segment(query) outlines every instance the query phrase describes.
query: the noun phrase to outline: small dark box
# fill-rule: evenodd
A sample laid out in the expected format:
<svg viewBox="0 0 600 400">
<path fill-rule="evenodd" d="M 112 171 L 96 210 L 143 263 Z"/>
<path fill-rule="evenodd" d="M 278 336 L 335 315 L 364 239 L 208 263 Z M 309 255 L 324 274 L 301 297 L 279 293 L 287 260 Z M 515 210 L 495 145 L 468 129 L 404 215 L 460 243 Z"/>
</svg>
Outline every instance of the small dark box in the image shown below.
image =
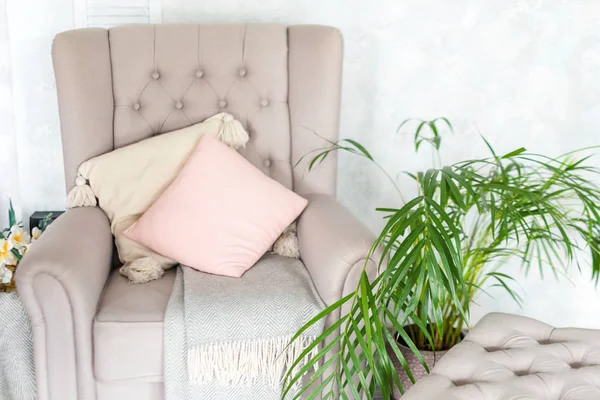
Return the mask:
<svg viewBox="0 0 600 400">
<path fill-rule="evenodd" d="M 49 214 L 51 214 L 51 216 L 49 220 L 49 223 L 53 222 L 54 220 L 64 213 L 64 211 L 35 211 L 30 217 L 29 223 L 30 231 L 35 227 L 38 227 L 41 221 Z"/>
</svg>

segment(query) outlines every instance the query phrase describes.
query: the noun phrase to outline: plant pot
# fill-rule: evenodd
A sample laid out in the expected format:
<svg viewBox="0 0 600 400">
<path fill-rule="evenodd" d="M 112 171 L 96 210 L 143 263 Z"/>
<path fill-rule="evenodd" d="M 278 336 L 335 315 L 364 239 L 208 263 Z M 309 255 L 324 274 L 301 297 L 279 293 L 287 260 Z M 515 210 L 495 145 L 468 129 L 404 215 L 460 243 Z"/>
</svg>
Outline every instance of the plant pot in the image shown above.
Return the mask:
<svg viewBox="0 0 600 400">
<path fill-rule="evenodd" d="M 398 346 L 406 361 L 416 381 L 418 381 L 429 374 L 422 365 L 420 361 L 409 348 L 398 342 Z M 388 345 L 388 350 L 405 391 L 409 389 L 413 384 L 402 366 L 402 365 L 389 346 Z M 434 352 L 432 351 L 420 351 L 421 354 L 430 370 L 434 367 L 437 361 L 438 361 L 446 354 L 447 350 Z M 394 388 L 394 399 L 400 399 L 402 395 L 398 387 Z"/>
<path fill-rule="evenodd" d="M 397 344 L 411 371 L 416 382 L 428 375 L 428 373 L 422 365 L 418 357 L 402 342 L 398 340 Z M 388 353 L 392 360 L 405 391 L 414 385 L 413 384 L 398 359 L 389 345 L 387 347 Z M 431 371 L 436 364 L 449 350 L 445 350 L 433 352 L 434 351 L 419 350 L 425 362 Z M 396 400 L 400 399 L 402 395 L 398 387 L 394 387 L 394 399 Z M 461 332 L 461 341 L 467 333 L 465 331 Z"/>
</svg>

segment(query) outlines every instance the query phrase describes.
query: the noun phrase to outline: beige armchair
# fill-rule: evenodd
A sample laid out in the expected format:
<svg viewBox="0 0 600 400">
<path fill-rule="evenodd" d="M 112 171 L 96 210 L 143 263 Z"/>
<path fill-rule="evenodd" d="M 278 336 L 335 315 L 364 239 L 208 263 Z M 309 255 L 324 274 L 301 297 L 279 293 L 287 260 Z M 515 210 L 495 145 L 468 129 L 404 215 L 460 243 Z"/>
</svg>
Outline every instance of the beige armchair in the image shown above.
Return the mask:
<svg viewBox="0 0 600 400">
<path fill-rule="evenodd" d="M 242 25 L 151 25 L 67 31 L 57 36 L 52 49 L 57 84 L 67 189 L 73 185 L 77 166 L 86 159 L 157 134 L 196 123 L 221 110 L 229 111 L 245 124 L 251 139 L 243 155 L 267 174 L 311 201 L 299 221 L 298 230 L 302 259 L 324 301 L 329 305 L 354 288 L 374 236 L 335 199 L 337 159 L 330 157 L 312 173 L 306 173 L 306 160 L 294 167 L 302 156 L 338 137 L 342 54 L 342 37 L 336 29 L 322 26 Z M 18 290 L 31 317 L 34 329 L 35 360 L 39 400 L 74 400 L 163 399 L 163 317 L 174 279 L 173 269 L 161 279 L 144 285 L 130 285 L 117 271 L 109 222 L 100 208 L 71 209 L 53 223 L 23 261 L 17 274 Z"/>
</svg>

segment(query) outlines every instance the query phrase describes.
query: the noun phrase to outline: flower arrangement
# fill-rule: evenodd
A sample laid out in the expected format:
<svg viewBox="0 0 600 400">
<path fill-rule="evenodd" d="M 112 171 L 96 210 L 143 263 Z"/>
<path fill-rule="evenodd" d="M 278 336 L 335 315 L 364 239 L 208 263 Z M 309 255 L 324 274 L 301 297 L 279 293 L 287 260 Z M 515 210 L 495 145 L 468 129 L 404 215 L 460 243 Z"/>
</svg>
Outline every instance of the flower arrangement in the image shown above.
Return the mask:
<svg viewBox="0 0 600 400">
<path fill-rule="evenodd" d="M 0 281 L 3 285 L 0 285 L 0 291 L 5 291 L 14 289 L 14 284 L 13 275 L 19 263 L 27 252 L 29 248 L 40 236 L 50 222 L 51 214 L 48 214 L 40 223 L 38 227 L 34 227 L 30 236 L 23 228 L 22 222 L 17 222 L 13 206 L 10 200 L 8 213 L 9 223 L 9 227 L 0 231 Z"/>
</svg>

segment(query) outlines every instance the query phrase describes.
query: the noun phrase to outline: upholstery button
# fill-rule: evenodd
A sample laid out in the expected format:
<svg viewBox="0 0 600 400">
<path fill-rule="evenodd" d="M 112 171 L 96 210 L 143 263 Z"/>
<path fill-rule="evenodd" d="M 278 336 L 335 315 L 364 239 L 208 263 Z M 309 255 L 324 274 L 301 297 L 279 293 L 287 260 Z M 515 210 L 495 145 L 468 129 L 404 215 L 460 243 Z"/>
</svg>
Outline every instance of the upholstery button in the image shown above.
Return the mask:
<svg viewBox="0 0 600 400">
<path fill-rule="evenodd" d="M 199 71 L 196 71 L 195 75 L 198 79 L 199 78 L 203 77 L 203 72 L 202 70 L 197 70 Z"/>
<path fill-rule="evenodd" d="M 269 159 L 265 159 L 263 163 L 264 166 L 268 168 L 271 166 L 271 161 Z"/>
<path fill-rule="evenodd" d="M 223 108 L 227 106 L 227 102 L 224 100 L 220 100 L 218 104 L 220 108 Z"/>
<path fill-rule="evenodd" d="M 133 109 L 137 111 L 138 110 L 140 109 L 140 104 L 136 102 L 133 106 Z"/>
<path fill-rule="evenodd" d="M 151 76 L 152 78 L 152 79 L 156 80 L 160 78 L 160 73 L 158 71 L 154 71 Z"/>
<path fill-rule="evenodd" d="M 262 99 L 260 104 L 262 104 L 260 105 L 264 107 L 268 106 L 269 102 L 267 99 Z"/>
<path fill-rule="evenodd" d="M 177 109 L 181 110 L 183 107 L 183 103 L 180 101 L 178 101 L 175 106 Z"/>
<path fill-rule="evenodd" d="M 248 71 L 244 68 L 243 68 L 239 70 L 239 76 L 242 77 L 246 76 L 247 72 Z"/>
</svg>

